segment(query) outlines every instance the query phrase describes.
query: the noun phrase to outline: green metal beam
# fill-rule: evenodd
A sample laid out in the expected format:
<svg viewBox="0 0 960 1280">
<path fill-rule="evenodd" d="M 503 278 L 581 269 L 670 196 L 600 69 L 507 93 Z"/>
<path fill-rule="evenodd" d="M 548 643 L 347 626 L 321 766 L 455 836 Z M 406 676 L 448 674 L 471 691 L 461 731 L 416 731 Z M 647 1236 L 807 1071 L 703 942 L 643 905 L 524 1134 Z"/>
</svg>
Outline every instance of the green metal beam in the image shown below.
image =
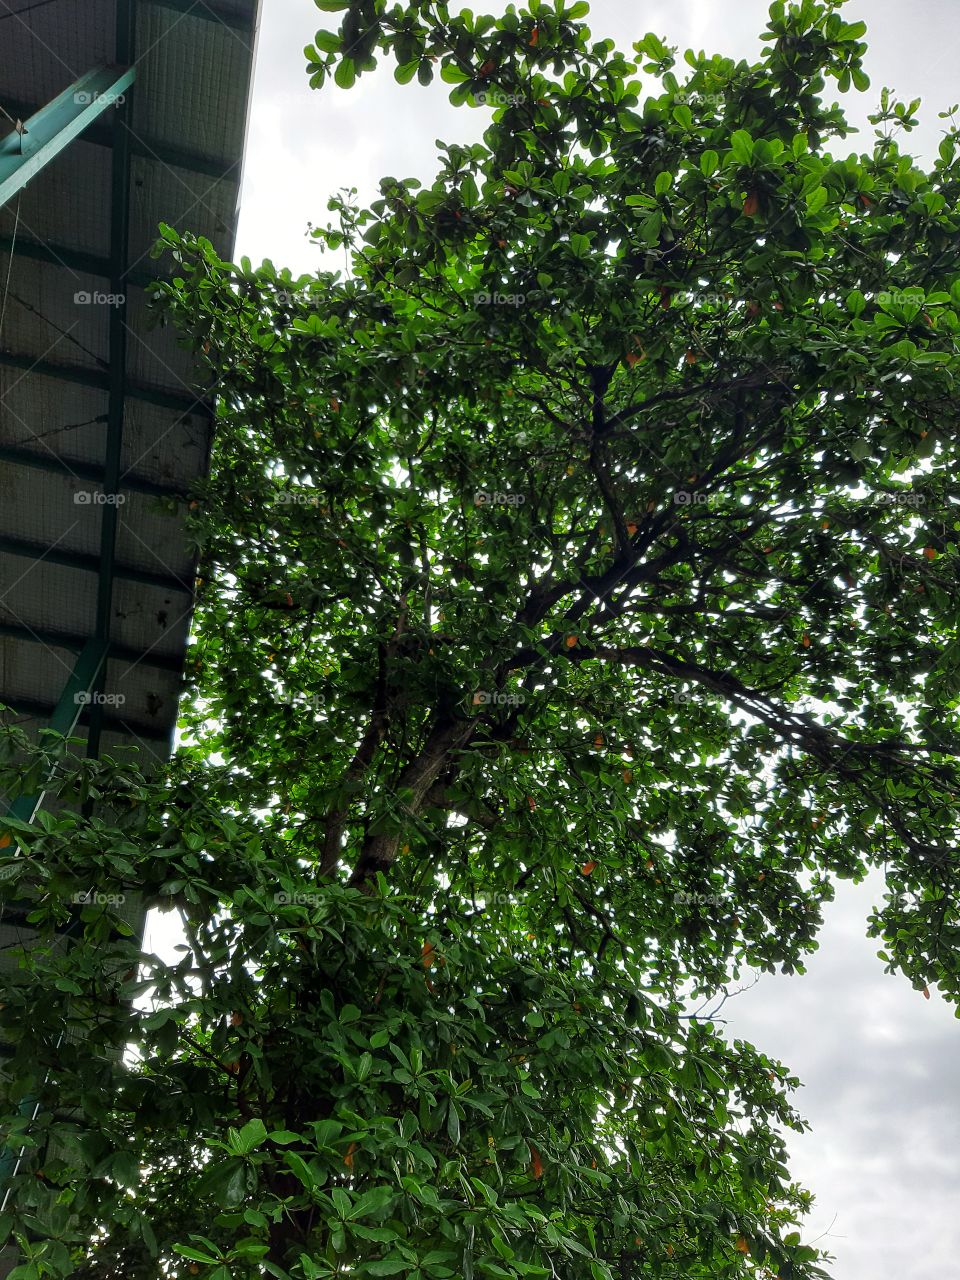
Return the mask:
<svg viewBox="0 0 960 1280">
<path fill-rule="evenodd" d="M 73 653 L 80 652 L 89 638 L 88 636 L 45 628 L 26 628 L 14 623 L 0 623 L 0 638 L 10 638 L 29 643 L 37 643 L 49 648 L 60 648 Z M 182 658 L 161 654 L 154 648 L 143 651 L 112 641 L 109 652 L 111 658 L 134 665 L 141 665 L 178 673 L 182 671 Z"/>
<path fill-rule="evenodd" d="M 8 446 L 0 446 L 0 462 L 92 481 L 102 485 L 104 478 L 103 466 L 81 460 L 65 460 L 50 454 Z M 123 490 L 158 497 L 170 497 L 183 499 L 188 496 L 186 489 L 175 485 L 163 484 L 128 472 L 124 477 Z"/>
<path fill-rule="evenodd" d="M 129 223 L 132 101 L 128 98 L 119 112 L 111 159 L 110 288 L 123 300 L 111 309 L 109 319 L 109 378 L 107 428 L 104 463 L 104 492 L 114 495 L 119 492 L 122 478 L 121 465 L 127 389 L 127 299 L 124 290 L 124 278 L 129 257 Z M 116 543 L 119 524 L 119 503 L 109 503 L 101 509 L 100 561 L 96 608 L 95 634 L 109 640 L 112 628 Z M 133 58 L 134 12 L 132 0 L 116 0 L 116 57 L 126 62 Z M 96 700 L 91 710 L 87 739 L 87 756 L 99 757 L 101 736 L 104 725 L 104 704 Z M 101 671 L 96 689 L 104 693 L 105 672 Z"/>
<path fill-rule="evenodd" d="M 100 115 L 123 98 L 135 79 L 136 68 L 115 66 L 90 70 L 0 142 L 0 206 L 8 202 L 34 177 Z"/>
<path fill-rule="evenodd" d="M 135 735 L 145 741 L 165 744 L 168 755 L 171 743 L 172 730 L 158 728 L 114 711 L 107 711 L 104 718 L 104 728 L 128 736 Z M 56 706 L 39 700 L 9 697 L 3 704 L 18 715 L 41 721 L 47 725 Z"/>
<path fill-rule="evenodd" d="M 28 258 L 76 272 L 106 279 L 110 277 L 111 267 L 110 258 L 73 248 L 54 242 L 37 242 L 19 233 L 15 243 L 11 237 L 0 235 L 0 254 L 9 254 L 14 251 L 18 257 Z M 140 268 L 129 272 L 125 277 L 125 286 L 146 288 L 155 282 L 170 279 L 169 275 L 160 271 Z"/>
<path fill-rule="evenodd" d="M 253 13 L 255 6 L 251 6 L 249 14 L 238 13 L 206 0 L 151 0 L 155 6 L 173 10 L 200 20 L 217 22 L 233 31 L 252 34 L 255 28 Z"/>
<path fill-rule="evenodd" d="M 63 380 L 99 390 L 110 391 L 109 370 L 78 366 L 62 365 L 44 360 L 28 354 L 0 351 L 0 365 L 20 369 L 38 376 Z M 209 416 L 209 411 L 202 399 L 187 392 L 179 392 L 157 389 L 141 384 L 128 384 L 127 396 L 156 406 L 186 413 L 194 413 L 200 416 Z"/>
<path fill-rule="evenodd" d="M 72 734 L 105 665 L 107 656 L 107 643 L 102 637 L 96 637 L 88 641 L 79 655 L 50 718 L 48 727 L 57 734 L 68 736 Z M 31 822 L 45 795 L 45 788 L 36 794 L 20 796 L 9 806 L 8 815 L 21 821 Z"/>
<path fill-rule="evenodd" d="M 0 552 L 25 558 L 30 560 L 51 563 L 92 573 L 98 572 L 100 567 L 100 557 L 94 554 L 65 550 L 59 547 L 46 547 L 41 543 L 8 536 L 0 535 Z M 126 565 L 119 565 L 114 567 L 114 575 L 116 579 L 191 595 L 193 590 L 191 583 L 171 574 L 163 574 L 142 570 Z"/>
<path fill-rule="evenodd" d="M 239 182 L 239 161 L 226 159 L 212 154 L 187 150 L 147 134 L 131 134 L 131 150 L 134 155 L 202 176 Z M 98 121 L 83 133 L 83 141 L 97 146 L 112 147 L 114 140 L 113 126 Z M 4 105 L 9 114 L 24 120 L 38 110 L 38 104 L 4 98 Z"/>
</svg>

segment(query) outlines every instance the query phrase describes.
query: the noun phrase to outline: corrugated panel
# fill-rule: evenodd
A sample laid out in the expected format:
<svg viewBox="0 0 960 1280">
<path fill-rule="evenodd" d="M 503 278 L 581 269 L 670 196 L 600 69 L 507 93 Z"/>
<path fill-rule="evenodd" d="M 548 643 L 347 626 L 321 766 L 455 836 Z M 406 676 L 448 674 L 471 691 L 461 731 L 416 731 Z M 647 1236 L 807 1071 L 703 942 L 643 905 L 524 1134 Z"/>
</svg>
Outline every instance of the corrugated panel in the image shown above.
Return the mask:
<svg viewBox="0 0 960 1280">
<path fill-rule="evenodd" d="M 0 91 L 13 99 L 43 103 L 54 97 L 91 67 L 112 62 L 115 45 L 115 0 L 84 0 L 82 5 L 59 4 L 33 8 L 33 0 L 4 0 L 4 9 L 15 14 L 4 21 L 4 55 Z"/>
<path fill-rule="evenodd" d="M 207 412 L 200 405 L 191 413 L 173 411 L 141 402 L 128 401 L 122 456 L 122 472 L 154 480 L 157 484 L 175 490 L 185 491 L 190 481 L 205 470 L 211 427 Z M 168 541 L 171 536 L 169 528 L 164 531 L 164 541 Z"/>
<path fill-rule="evenodd" d="M 252 36 L 214 19 L 217 9 L 253 20 L 260 0 L 215 0 L 197 5 L 205 18 L 185 14 L 186 0 L 130 0 L 136 11 L 137 82 L 133 91 L 127 195 L 129 249 L 122 291 L 128 300 L 125 314 L 93 296 L 111 294 L 113 145 L 124 127 L 123 114 L 111 109 L 31 182 L 14 207 L 0 208 L 0 291 L 10 275 L 0 334 L 0 701 L 13 708 L 4 716 L 35 738 L 48 722 L 84 645 L 96 632 L 106 505 L 96 501 L 106 472 L 111 375 L 111 318 L 124 314 L 127 352 L 113 582 L 109 613 L 111 655 L 105 666 L 99 707 L 83 706 L 74 736 L 84 752 L 91 725 L 98 722 L 101 757 L 134 757 L 144 770 L 167 757 L 172 744 L 190 616 L 193 554 L 183 533 L 184 505 L 170 500 L 206 471 L 211 427 L 209 408 L 195 399 L 190 361 L 169 330 L 150 328 L 143 285 L 161 268 L 149 257 L 160 221 L 209 237 L 225 256 L 231 255 L 252 64 Z M 34 6 L 34 0 L 5 0 L 0 30 L 0 106 L 28 115 L 96 65 L 119 62 L 115 26 L 116 0 L 89 0 Z M 29 946 L 33 936 L 14 909 L 0 923 L 0 976 L 13 962 L 7 947 L 16 942 Z M 143 905 L 133 894 L 123 909 L 135 929 L 143 919 Z M 1 1278 L 17 1261 L 9 1250 L 0 1253 Z M 11 127 L 0 111 L 0 138 Z"/>
<path fill-rule="evenodd" d="M 108 256 L 110 244 L 109 222 L 103 218 L 103 194 L 109 185 L 110 153 L 108 148 L 92 144 L 80 138 L 53 162 L 59 197 L 53 201 L 41 182 L 30 183 L 22 193 L 18 234 L 21 242 L 21 257 L 25 241 L 39 242 L 55 250 L 61 246 L 102 256 Z M 16 219 L 14 206 L 0 207 L 0 237 L 12 237 Z M 4 94 L 0 99 L 0 106 L 9 95 Z"/>
<path fill-rule="evenodd" d="M 151 83 L 152 93 L 136 98 L 133 131 L 166 139 L 185 149 L 221 158 L 226 171 L 238 160 L 242 146 L 247 87 L 246 69 L 252 62 L 252 36 L 200 17 L 159 7 L 143 9 L 138 29 L 141 75 Z"/>
</svg>

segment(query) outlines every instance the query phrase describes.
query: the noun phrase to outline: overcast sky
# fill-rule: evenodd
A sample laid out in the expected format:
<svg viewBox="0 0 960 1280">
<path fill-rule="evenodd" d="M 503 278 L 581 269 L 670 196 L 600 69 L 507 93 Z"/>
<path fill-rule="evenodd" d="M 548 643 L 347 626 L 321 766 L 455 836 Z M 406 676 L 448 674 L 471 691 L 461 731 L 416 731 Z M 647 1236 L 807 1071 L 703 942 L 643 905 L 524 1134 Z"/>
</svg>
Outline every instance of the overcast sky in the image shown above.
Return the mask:
<svg viewBox="0 0 960 1280">
<path fill-rule="evenodd" d="M 887 975 L 863 929 L 872 891 L 843 885 L 805 977 L 769 976 L 725 1007 L 729 1032 L 782 1059 L 806 1084 L 795 1101 L 812 1125 L 812 1133 L 791 1140 L 792 1171 L 818 1198 L 807 1233 L 836 1254 L 835 1280 L 955 1280 L 960 1252 L 960 1083 L 958 1022 L 936 994 L 927 1002 L 903 977 Z M 443 84 L 398 86 L 387 69 L 363 78 L 348 94 L 330 87 L 318 93 L 307 88 L 302 51 L 318 26 L 336 27 L 336 15 L 322 15 L 309 0 L 264 0 L 237 252 L 306 273 L 320 266 L 320 252 L 306 237 L 307 222 L 325 223 L 327 198 L 341 187 L 356 187 L 363 202 L 375 198 L 381 176 L 433 178 L 436 142 L 478 139 L 489 112 L 449 106 Z M 841 144 L 843 153 L 869 149 L 872 131 L 866 120 L 885 84 L 906 100 L 922 96 L 922 125 L 903 144 L 929 162 L 943 127 L 936 114 L 959 100 L 960 4 L 955 0 L 850 0 L 844 16 L 868 21 L 870 91 L 843 97 L 848 117 L 864 131 Z M 633 40 L 652 30 L 672 44 L 749 59 L 758 52 L 768 4 L 752 0 L 674 0 L 661 4 L 634 0 L 594 0 L 590 23 L 595 36 L 613 36 L 627 52 Z M 474 12 L 503 11 L 504 4 L 473 0 Z"/>
</svg>

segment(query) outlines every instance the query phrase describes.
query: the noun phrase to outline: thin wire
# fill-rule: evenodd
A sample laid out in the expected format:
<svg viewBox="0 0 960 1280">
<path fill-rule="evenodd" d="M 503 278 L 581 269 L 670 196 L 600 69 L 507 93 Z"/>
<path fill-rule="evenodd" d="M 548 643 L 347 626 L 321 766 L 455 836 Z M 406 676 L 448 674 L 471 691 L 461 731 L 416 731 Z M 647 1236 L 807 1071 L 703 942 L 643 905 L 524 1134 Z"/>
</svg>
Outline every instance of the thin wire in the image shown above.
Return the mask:
<svg viewBox="0 0 960 1280">
<path fill-rule="evenodd" d="M 24 14 L 48 4 L 53 3 L 55 0 L 35 0 L 35 3 L 31 4 L 20 10 L 9 10 L 5 13 L 0 15 L 0 21 L 13 17 L 20 17 Z"/>
<path fill-rule="evenodd" d="M 10 283 L 13 265 L 17 234 L 20 216 L 20 203 L 22 195 L 22 191 L 18 193 L 13 234 L 9 251 L 9 259 L 2 300 L 0 304 L 0 340 L 2 340 L 3 328 L 10 287 Z"/>
</svg>

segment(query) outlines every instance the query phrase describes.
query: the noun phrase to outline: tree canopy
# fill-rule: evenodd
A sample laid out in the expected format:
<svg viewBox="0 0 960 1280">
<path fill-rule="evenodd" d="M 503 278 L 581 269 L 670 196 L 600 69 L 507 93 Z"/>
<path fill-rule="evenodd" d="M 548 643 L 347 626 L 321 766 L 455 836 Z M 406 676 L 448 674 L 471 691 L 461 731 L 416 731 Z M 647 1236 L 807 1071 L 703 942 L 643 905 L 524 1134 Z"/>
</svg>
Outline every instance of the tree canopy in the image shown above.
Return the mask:
<svg viewBox="0 0 960 1280">
<path fill-rule="evenodd" d="M 649 33 L 627 54 L 589 32 L 585 0 L 478 17 L 435 0 L 315 0 L 341 20 L 305 50 L 311 82 L 345 88 L 386 61 L 400 82 L 443 80 L 483 140 L 441 147 L 434 183 L 388 177 L 369 209 L 344 191 L 315 235 L 334 265 L 313 275 L 219 260 L 209 243 L 164 227 L 156 317 L 177 327 L 219 397 L 213 470 L 190 504 L 201 567 L 180 752 L 159 778 L 8 735 L 6 782 L 51 765 L 61 808 L 8 828 L 0 890 L 30 903 L 41 938 L 7 986 L 0 1022 L 14 1049 L 2 1090 L 5 1134 L 31 1152 L 3 1221 L 30 1256 L 19 1277 L 403 1277 L 408 1280 L 816 1278 L 824 1258 L 800 1234 L 811 1196 L 789 1179 L 782 1131 L 801 1128 L 788 1068 L 724 1033 L 719 1006 L 748 971 L 802 971 L 836 881 L 883 871 L 887 893 L 869 921 L 887 967 L 954 1002 L 960 994 L 957 900 L 957 581 L 960 160 L 952 118 L 931 172 L 900 149 L 917 111 L 883 90 L 868 150 L 837 155 L 850 130 L 832 92 L 866 91 L 864 23 L 846 23 L 833 0 L 773 5 L 757 63 L 674 50 Z M 135 891 L 179 914 L 185 937 L 177 963 L 143 953 L 110 901 Z M 69 949 L 57 943 L 78 887 L 100 895 L 76 914 Z"/>
</svg>

